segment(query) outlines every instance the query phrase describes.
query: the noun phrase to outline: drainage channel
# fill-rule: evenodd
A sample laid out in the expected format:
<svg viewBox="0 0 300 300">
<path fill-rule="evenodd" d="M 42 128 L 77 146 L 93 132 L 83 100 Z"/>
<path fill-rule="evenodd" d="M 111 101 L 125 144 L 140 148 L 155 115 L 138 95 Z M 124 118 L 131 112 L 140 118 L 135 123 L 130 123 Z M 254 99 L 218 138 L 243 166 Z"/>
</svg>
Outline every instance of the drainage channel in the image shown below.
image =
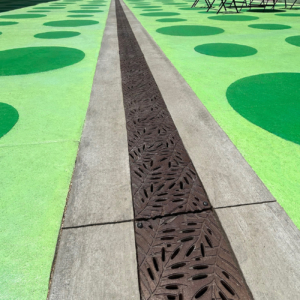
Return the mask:
<svg viewBox="0 0 300 300">
<path fill-rule="evenodd" d="M 116 6 L 117 23 L 124 105 L 126 118 L 131 179 L 131 186 L 135 219 L 135 234 L 137 253 L 140 291 L 142 300 L 189 300 L 195 299 L 204 300 L 247 300 L 253 299 L 248 289 L 227 239 L 212 208 L 201 181 L 185 148 L 169 112 L 128 21 L 119 0 L 115 0 Z"/>
</svg>

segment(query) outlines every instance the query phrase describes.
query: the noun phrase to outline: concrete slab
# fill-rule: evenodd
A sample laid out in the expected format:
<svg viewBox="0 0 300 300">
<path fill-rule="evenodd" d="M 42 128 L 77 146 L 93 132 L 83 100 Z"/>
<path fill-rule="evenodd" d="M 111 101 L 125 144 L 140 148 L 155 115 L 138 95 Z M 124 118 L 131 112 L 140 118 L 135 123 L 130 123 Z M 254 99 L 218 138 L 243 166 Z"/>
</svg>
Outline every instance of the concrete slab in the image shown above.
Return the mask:
<svg viewBox="0 0 300 300">
<path fill-rule="evenodd" d="M 71 190 L 64 222 L 64 227 L 68 227 L 127 220 L 133 219 L 132 199 L 131 195 L 127 135 L 121 83 L 118 44 L 114 1 L 112 1 L 102 42 L 94 79 L 90 101 L 79 149 L 76 166 L 73 177 Z"/>
<path fill-rule="evenodd" d="M 78 228 L 74 229 L 63 229 L 57 257 L 53 279 L 49 295 L 49 300 L 66 300 L 70 299 L 83 300 L 118 300 L 123 299 L 140 300 L 138 285 L 136 257 L 133 224 L 131 221 L 126 223 Z"/>
<path fill-rule="evenodd" d="M 220 220 L 225 230 L 248 285 L 253 295 L 255 300 L 270 299 L 274 300 L 291 299 L 299 299 L 300 291 L 300 232 L 277 202 L 273 203 L 219 209 L 216 210 Z"/>
<path fill-rule="evenodd" d="M 274 198 L 224 132 L 219 126 L 186 82 L 132 13 L 122 1 L 121 3 L 154 77 L 166 103 L 177 128 L 185 146 L 203 183 L 210 200 L 212 204 L 215 208 L 220 207 L 274 201 Z"/>
</svg>

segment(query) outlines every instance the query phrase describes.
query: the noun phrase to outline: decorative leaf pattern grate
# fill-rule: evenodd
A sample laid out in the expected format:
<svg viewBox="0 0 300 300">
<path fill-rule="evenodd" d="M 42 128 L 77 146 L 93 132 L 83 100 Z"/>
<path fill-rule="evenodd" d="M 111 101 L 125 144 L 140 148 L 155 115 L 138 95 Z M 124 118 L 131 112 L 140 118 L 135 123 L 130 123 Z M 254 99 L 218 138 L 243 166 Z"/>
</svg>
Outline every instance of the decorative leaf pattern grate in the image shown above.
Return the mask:
<svg viewBox="0 0 300 300">
<path fill-rule="evenodd" d="M 142 228 L 136 228 L 136 239 L 142 299 L 146 300 L 189 300 L 193 299 L 206 300 L 230 300 L 248 300 L 252 299 L 245 288 L 245 284 L 236 262 L 217 220 L 212 211 L 205 211 L 200 213 L 179 215 L 142 221 Z"/>
<path fill-rule="evenodd" d="M 141 300 L 248 300 L 253 299 L 249 293 L 231 249 L 212 209 L 202 184 L 189 157 L 154 79 L 133 33 L 119 1 L 116 0 L 116 8 L 123 95 L 127 126 L 128 142 L 130 163 L 132 195 L 134 204 L 135 220 L 139 220 L 136 225 L 135 231 L 138 259 Z"/>
<path fill-rule="evenodd" d="M 155 81 L 132 31 L 124 12 L 121 7 L 117 12 L 118 35 L 119 41 L 123 96 L 127 126 L 133 199 L 136 218 L 146 218 L 182 212 L 201 211 L 210 207 L 210 205 L 202 184 L 190 159 L 180 137 Z"/>
</svg>

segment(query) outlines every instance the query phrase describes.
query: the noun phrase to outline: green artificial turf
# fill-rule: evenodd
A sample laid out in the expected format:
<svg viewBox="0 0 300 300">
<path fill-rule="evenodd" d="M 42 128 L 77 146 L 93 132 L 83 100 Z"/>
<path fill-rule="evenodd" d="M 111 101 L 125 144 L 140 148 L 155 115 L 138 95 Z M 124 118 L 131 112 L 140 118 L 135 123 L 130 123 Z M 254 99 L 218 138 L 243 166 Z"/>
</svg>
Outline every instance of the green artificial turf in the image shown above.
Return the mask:
<svg viewBox="0 0 300 300">
<path fill-rule="evenodd" d="M 138 6 L 143 6 L 144 0 L 124 0 L 128 6 L 194 91 L 218 123 L 291 218 L 298 228 L 300 228 L 300 174 L 298 170 L 300 163 L 300 131 L 299 114 L 300 74 L 299 69 L 300 59 L 299 52 L 300 40 L 299 35 L 300 27 L 298 10 L 284 10 L 282 5 L 276 5 L 276 10 L 272 11 L 267 7 L 265 11 L 257 9 L 249 12 L 245 8 L 241 14 L 217 14 L 212 10 L 208 14 L 200 7 L 205 5 L 204 1 L 200 0 L 195 9 L 178 7 L 173 0 L 153 0 L 150 5 L 162 5 L 163 11 L 171 16 L 176 13 L 176 18 L 188 20 L 180 26 L 173 26 L 169 23 L 162 23 L 161 18 L 142 13 Z M 192 2 L 185 2 L 191 7 Z M 215 7 L 221 2 L 216 1 Z"/>
<path fill-rule="evenodd" d="M 53 10 L 44 14 L 33 14 L 25 13 L 30 9 L 40 10 L 45 4 L 0 13 L 1 44 L 0 49 L 0 73 L 1 89 L 0 112 L 0 179 L 1 185 L 0 202 L 0 300 L 41 300 L 47 297 L 49 278 L 57 240 L 75 161 L 82 129 L 89 101 L 94 74 L 110 2 L 100 2 L 104 5 L 103 11 L 88 19 L 73 20 L 67 17 L 70 10 L 80 10 L 80 4 L 90 4 L 86 0 L 78 2 L 55 2 L 67 4 L 65 8 Z"/>
</svg>

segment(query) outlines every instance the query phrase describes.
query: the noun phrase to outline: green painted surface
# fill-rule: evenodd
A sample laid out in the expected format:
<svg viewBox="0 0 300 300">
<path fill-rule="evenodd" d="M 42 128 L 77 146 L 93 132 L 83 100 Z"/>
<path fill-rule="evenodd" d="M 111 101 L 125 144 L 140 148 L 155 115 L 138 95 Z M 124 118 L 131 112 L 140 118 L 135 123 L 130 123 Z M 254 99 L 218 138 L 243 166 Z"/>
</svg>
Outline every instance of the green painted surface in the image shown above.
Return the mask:
<svg viewBox="0 0 300 300">
<path fill-rule="evenodd" d="M 0 68 L 1 97 L 0 110 L 0 180 L 1 184 L 0 201 L 0 283 L 0 300 L 46 300 L 50 273 L 57 240 L 75 161 L 82 129 L 90 97 L 94 74 L 110 2 L 105 2 L 104 12 L 86 20 L 74 20 L 66 18 L 69 10 L 80 10 L 79 4 L 89 4 L 88 0 L 69 4 L 63 9 L 54 9 L 38 18 L 26 18 L 33 14 L 26 14 L 28 7 L 0 14 L 1 18 L 14 15 L 27 17 L 19 20 L 0 20 L 1 33 Z M 81 34 L 71 38 L 47 39 L 35 38 L 37 34 L 53 31 L 60 35 L 66 25 L 69 32 L 75 31 Z M 47 27 L 42 24 L 49 23 L 60 27 Z M 39 3 L 36 8 L 46 6 Z"/>
<path fill-rule="evenodd" d="M 161 19 L 158 19 L 155 21 L 160 22 L 178 22 L 187 21 L 187 19 L 177 18 L 165 18 Z"/>
<path fill-rule="evenodd" d="M 131 1 L 125 0 L 126 3 L 156 42 L 194 91 L 218 123 L 291 218 L 300 229 L 300 174 L 298 168 L 300 164 L 300 147 L 297 133 L 299 122 L 295 116 L 298 112 L 299 106 L 299 86 L 298 77 L 300 60 L 299 48 L 289 43 L 287 38 L 299 35 L 300 25 L 297 11 L 289 10 L 280 13 L 272 12 L 265 13 L 257 12 L 247 12 L 247 8 L 240 14 L 222 14 L 216 15 L 197 12 L 203 10 L 183 9 L 175 5 L 170 6 L 159 0 L 153 1 L 151 5 L 162 5 L 165 12 L 181 13 L 178 18 L 188 19 L 183 25 L 215 27 L 219 29 L 219 34 L 197 36 L 192 34 L 193 30 L 188 30 L 182 35 L 179 30 L 166 28 L 154 18 L 141 15 L 139 9 L 134 8 L 137 4 L 142 5 L 144 1 Z M 257 50 L 257 54 L 246 56 L 223 57 L 201 54 L 195 51 L 195 47 L 208 44 L 234 44 L 246 46 Z M 253 24 L 278 24 L 292 27 L 284 30 L 260 30 L 247 26 Z M 265 100 L 260 100 L 254 96 L 266 91 Z M 249 102 L 250 110 L 244 108 L 245 101 Z M 267 104 L 269 109 L 264 109 L 265 101 L 272 102 Z M 204 1 L 200 0 L 198 7 L 204 6 Z M 278 5 L 276 9 L 282 9 L 282 5 Z M 282 76 L 273 74 L 291 74 Z M 252 103 L 249 96 L 253 95 Z M 169 31 L 174 34 L 165 34 Z M 169 0 L 172 4 L 177 2 Z M 280 106 L 284 107 L 281 112 Z M 261 88 L 257 89 L 260 84 Z"/>
<path fill-rule="evenodd" d="M 292 27 L 290 26 L 279 24 L 250 24 L 249 27 L 258 29 L 271 30 L 278 30 L 289 29 Z"/>
<path fill-rule="evenodd" d="M 14 14 L 12 15 L 1 15 L 0 18 L 7 19 L 26 19 L 37 18 L 46 17 L 46 15 L 42 14 Z"/>
<path fill-rule="evenodd" d="M 300 14 L 294 13 L 286 13 L 284 14 L 276 14 L 276 16 L 289 17 L 300 17 Z"/>
<path fill-rule="evenodd" d="M 140 14 L 143 16 L 152 17 L 156 17 L 171 16 L 180 15 L 179 13 L 167 12 L 159 12 L 155 13 L 146 13 Z"/>
<path fill-rule="evenodd" d="M 75 10 L 71 11 L 68 12 L 72 13 L 96 13 L 103 12 L 103 10 Z"/>
<path fill-rule="evenodd" d="M 300 103 L 299 99 L 300 91 L 300 73 L 271 73 L 267 74 L 261 74 L 243 78 L 231 84 L 228 88 L 226 94 L 229 103 L 239 114 L 251 122 L 264 129 L 284 139 L 300 144 Z"/>
<path fill-rule="evenodd" d="M 300 36 L 298 35 L 296 36 L 292 36 L 285 39 L 285 41 L 292 45 L 300 47 Z"/>
<path fill-rule="evenodd" d="M 73 18 L 71 17 L 76 18 L 80 18 L 89 17 L 93 17 L 93 15 L 67 15 L 67 17 Z"/>
<path fill-rule="evenodd" d="M 219 16 L 213 16 L 208 18 L 213 20 L 230 21 L 239 21 L 237 22 L 244 21 L 251 21 L 256 20 L 259 18 L 254 16 L 240 15 L 217 15 Z"/>
<path fill-rule="evenodd" d="M 201 36 L 214 35 L 219 34 L 224 32 L 225 31 L 221 28 L 208 26 L 204 26 L 196 25 L 198 26 L 192 25 L 177 25 L 179 26 L 174 26 L 158 28 L 157 32 L 165 35 L 178 36 Z"/>
<path fill-rule="evenodd" d="M 74 37 L 80 35 L 80 32 L 70 31 L 54 31 L 50 32 L 47 32 L 41 33 L 34 35 L 34 37 L 44 39 L 54 39 L 67 38 Z"/>
<path fill-rule="evenodd" d="M 0 21 L 0 26 L 6 26 L 18 24 L 18 22 L 9 22 L 11 21 L 6 22 Z"/>
<path fill-rule="evenodd" d="M 143 9 L 143 11 L 161 11 L 164 9 Z"/>
<path fill-rule="evenodd" d="M 76 27 L 85 26 L 94 25 L 100 22 L 92 20 L 63 20 L 61 21 L 56 21 L 48 22 L 44 23 L 45 26 L 58 27 Z"/>
<path fill-rule="evenodd" d="M 25 48 L 19 48 L 0 51 L 0 76 L 20 75 L 44 72 L 61 68 L 77 63 L 84 59 L 85 55 L 83 51 L 77 49 L 64 47 L 27 47 Z"/>
<path fill-rule="evenodd" d="M 2 137 L 10 131 L 14 126 L 17 122 L 19 118 L 19 115 L 16 109 L 12 106 L 5 103 L 1 103 L 0 101 L 0 138 Z"/>
<path fill-rule="evenodd" d="M 234 44 L 226 43 L 212 43 L 208 44 L 203 44 L 195 47 L 195 51 L 202 54 L 214 56 L 219 57 L 242 57 L 256 54 L 258 52 L 255 48 L 243 45 Z"/>
</svg>

